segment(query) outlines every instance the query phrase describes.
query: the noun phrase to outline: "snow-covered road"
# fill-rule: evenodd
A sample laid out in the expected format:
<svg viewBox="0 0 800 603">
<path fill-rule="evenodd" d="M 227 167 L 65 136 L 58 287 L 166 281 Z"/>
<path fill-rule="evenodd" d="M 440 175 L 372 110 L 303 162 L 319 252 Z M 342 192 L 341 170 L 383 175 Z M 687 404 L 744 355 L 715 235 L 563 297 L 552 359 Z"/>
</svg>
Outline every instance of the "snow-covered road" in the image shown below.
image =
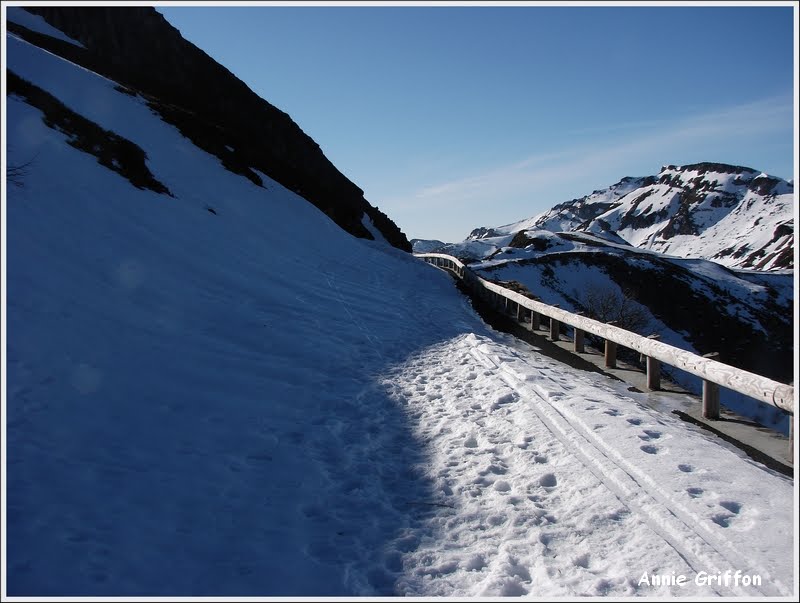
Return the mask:
<svg viewBox="0 0 800 603">
<path fill-rule="evenodd" d="M 429 504 L 436 508 L 412 553 L 408 553 L 398 591 L 408 594 L 499 595 L 774 595 L 790 593 L 791 560 L 788 552 L 768 554 L 774 543 L 791 538 L 791 482 L 770 473 L 674 419 L 644 407 L 612 383 L 579 372 L 532 352 L 526 344 L 502 343 L 470 334 L 430 348 L 396 369 L 385 385 L 406 408 L 430 456 L 421 470 L 433 484 Z M 728 583 L 702 584 L 704 573 L 724 578 L 727 571 L 760 576 L 763 584 L 757 588 Z M 685 576 L 686 583 L 653 587 L 650 576 Z"/>
</svg>

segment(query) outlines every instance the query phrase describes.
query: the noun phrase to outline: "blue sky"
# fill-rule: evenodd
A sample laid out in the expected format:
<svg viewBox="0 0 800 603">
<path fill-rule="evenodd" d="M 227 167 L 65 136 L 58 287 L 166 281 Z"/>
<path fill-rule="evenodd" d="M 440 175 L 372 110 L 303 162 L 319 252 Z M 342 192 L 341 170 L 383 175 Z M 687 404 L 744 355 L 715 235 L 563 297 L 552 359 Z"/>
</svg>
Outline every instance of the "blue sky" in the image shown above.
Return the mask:
<svg viewBox="0 0 800 603">
<path fill-rule="evenodd" d="M 514 6 L 273 6 L 158 6 L 158 10 L 186 37 L 244 81 L 255 93 L 289 114 L 345 175 L 363 189 L 367 199 L 394 219 L 409 238 L 434 238 L 452 242 L 463 239 L 474 227 L 502 225 L 535 215 L 556 204 L 613 184 L 623 177 L 656 174 L 662 165 L 714 161 L 748 166 L 786 179 L 794 179 L 796 118 L 794 69 L 795 15 L 789 2 L 778 6 L 569 6 L 518 5 Z"/>
</svg>

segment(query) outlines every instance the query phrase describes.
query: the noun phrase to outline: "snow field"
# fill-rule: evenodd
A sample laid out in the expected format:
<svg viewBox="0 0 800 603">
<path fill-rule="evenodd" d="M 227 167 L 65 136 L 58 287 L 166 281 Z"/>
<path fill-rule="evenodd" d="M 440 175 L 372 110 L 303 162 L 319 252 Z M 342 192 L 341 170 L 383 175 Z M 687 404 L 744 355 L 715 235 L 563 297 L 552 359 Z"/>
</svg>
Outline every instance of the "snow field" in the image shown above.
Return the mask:
<svg viewBox="0 0 800 603">
<path fill-rule="evenodd" d="M 445 274 L 381 243 L 352 239 L 315 208 L 266 177 L 263 189 L 227 171 L 150 112 L 141 100 L 115 91 L 114 84 L 29 45 L 8 39 L 8 66 L 56 95 L 75 110 L 136 142 L 147 152 L 149 169 L 175 194 L 174 198 L 136 189 L 42 123 L 40 112 L 13 96 L 7 101 L 9 153 L 24 160 L 35 156 L 23 186 L 8 196 L 7 411 L 7 589 L 10 596 L 499 596 L 786 594 L 792 581 L 792 484 L 599 379 L 557 364 L 483 324 Z M 761 588 L 643 587 L 641 573 L 724 571 L 730 567 L 764 575 Z"/>
</svg>

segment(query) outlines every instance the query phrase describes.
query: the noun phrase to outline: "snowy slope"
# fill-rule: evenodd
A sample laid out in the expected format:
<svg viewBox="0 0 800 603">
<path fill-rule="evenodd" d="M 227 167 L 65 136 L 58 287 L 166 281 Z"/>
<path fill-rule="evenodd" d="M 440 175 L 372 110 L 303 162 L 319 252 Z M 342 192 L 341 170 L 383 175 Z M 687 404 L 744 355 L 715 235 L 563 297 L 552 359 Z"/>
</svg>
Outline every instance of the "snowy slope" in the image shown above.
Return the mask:
<svg viewBox="0 0 800 603">
<path fill-rule="evenodd" d="M 43 17 L 31 13 L 20 7 L 11 6 L 6 8 L 6 14 L 8 21 L 21 25 L 32 31 L 42 34 L 67 42 L 76 46 L 85 48 L 81 43 L 68 36 L 61 31 L 50 25 Z"/>
<path fill-rule="evenodd" d="M 13 596 L 175 596 L 532 595 L 545 597 L 592 595 L 790 595 L 794 588 L 792 483 L 672 417 L 647 408 L 649 398 L 562 366 L 485 327 L 446 275 L 383 243 L 353 238 L 313 207 L 262 174 L 265 189 L 231 173 L 150 112 L 143 99 L 120 92 L 114 83 L 18 40 L 7 39 L 8 68 L 61 100 L 72 110 L 144 149 L 148 169 L 172 194 L 137 188 L 42 121 L 42 112 L 15 95 L 7 99 L 8 162 L 27 164 L 19 187 L 9 187 L 7 203 L 7 347 L 5 359 L 6 593 Z M 760 577 L 760 585 L 702 581 L 730 570 Z M 686 584 L 651 586 L 650 575 L 686 575 Z"/>
<path fill-rule="evenodd" d="M 794 219 L 794 191 L 791 183 L 748 168 L 720 164 L 703 163 L 687 166 L 665 166 L 657 175 L 640 178 L 628 177 L 613 185 L 581 198 L 562 203 L 539 215 L 505 226 L 477 229 L 463 242 L 452 248 L 474 253 L 476 239 L 502 247 L 500 236 L 535 230 L 591 232 L 613 242 L 625 242 L 633 246 L 680 257 L 708 259 L 729 267 L 763 270 L 787 269 L 793 267 Z M 484 257 L 494 252 L 485 247 Z"/>
</svg>

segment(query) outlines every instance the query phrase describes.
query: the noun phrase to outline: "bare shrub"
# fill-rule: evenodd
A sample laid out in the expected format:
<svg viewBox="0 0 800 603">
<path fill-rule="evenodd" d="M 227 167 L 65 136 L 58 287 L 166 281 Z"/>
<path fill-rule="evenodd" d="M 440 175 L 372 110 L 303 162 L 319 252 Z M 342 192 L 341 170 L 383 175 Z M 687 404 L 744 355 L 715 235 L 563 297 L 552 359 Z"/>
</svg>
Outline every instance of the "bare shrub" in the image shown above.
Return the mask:
<svg viewBox="0 0 800 603">
<path fill-rule="evenodd" d="M 618 327 L 644 335 L 650 324 L 650 316 L 644 307 L 636 302 L 634 294 L 631 290 L 627 288 L 620 290 L 614 287 L 590 286 L 583 293 L 579 300 L 585 315 L 590 318 L 606 323 L 612 322 Z"/>
</svg>

